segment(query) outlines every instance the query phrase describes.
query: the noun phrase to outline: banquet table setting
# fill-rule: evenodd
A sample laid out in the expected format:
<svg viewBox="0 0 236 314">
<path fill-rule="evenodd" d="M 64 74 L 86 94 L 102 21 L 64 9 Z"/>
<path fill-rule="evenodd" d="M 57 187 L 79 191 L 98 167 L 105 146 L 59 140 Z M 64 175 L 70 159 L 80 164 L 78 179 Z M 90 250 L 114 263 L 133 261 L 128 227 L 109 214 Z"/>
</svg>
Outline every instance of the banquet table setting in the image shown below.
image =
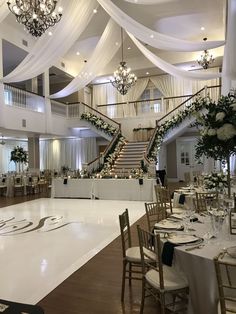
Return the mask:
<svg viewBox="0 0 236 314">
<path fill-rule="evenodd" d="M 198 214 L 189 208 L 183 214 L 174 214 L 155 224 L 154 229 L 154 233 L 160 233 L 163 246 L 162 255 L 162 260 L 163 264 L 176 269 L 179 273 L 183 273 L 187 278 L 189 285 L 189 289 L 188 314 L 216 314 L 219 298 L 217 281 L 214 264 L 214 259 L 221 251 L 228 252 L 233 252 L 234 259 L 236 256 L 236 235 L 230 234 L 229 215 L 223 212 L 218 215 L 214 215 L 214 209 Z M 236 223 L 236 214 L 233 219 Z"/>
</svg>

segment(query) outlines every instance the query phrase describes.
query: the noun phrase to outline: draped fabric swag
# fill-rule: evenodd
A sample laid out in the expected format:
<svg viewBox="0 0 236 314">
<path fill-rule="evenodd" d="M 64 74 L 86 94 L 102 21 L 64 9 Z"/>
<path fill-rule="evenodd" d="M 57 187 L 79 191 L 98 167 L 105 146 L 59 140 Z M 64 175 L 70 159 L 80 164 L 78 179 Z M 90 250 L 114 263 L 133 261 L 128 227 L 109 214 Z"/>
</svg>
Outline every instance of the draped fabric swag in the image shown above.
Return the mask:
<svg viewBox="0 0 236 314">
<path fill-rule="evenodd" d="M 98 75 L 101 70 L 108 64 L 119 48 L 121 44 L 119 40 L 120 36 L 120 27 L 111 19 L 110 19 L 96 47 L 91 57 L 77 76 L 62 90 L 50 96 L 50 98 L 59 98 L 64 97 L 73 93 L 74 92 L 83 88 Z M 117 45 L 117 41 L 119 44 Z"/>
<path fill-rule="evenodd" d="M 7 7 L 6 0 L 0 0 L 0 23 L 5 19 L 9 12 L 8 5 Z"/>
</svg>

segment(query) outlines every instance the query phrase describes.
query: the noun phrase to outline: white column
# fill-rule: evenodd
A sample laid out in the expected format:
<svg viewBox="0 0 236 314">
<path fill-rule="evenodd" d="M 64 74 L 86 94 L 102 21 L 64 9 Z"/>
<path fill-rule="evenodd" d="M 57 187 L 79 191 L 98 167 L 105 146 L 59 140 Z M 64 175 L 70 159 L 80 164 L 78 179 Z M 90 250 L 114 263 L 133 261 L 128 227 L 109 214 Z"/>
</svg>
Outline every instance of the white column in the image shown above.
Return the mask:
<svg viewBox="0 0 236 314">
<path fill-rule="evenodd" d="M 40 165 L 40 161 L 39 144 L 39 137 L 40 136 L 36 135 L 32 137 L 28 137 L 28 149 L 29 167 L 29 171 L 32 172 L 39 172 Z"/>
<path fill-rule="evenodd" d="M 5 114 L 5 107 L 4 90 L 4 84 L 0 82 L 0 127 L 4 127 L 6 126 L 6 122 L 4 118 Z M 0 38 L 0 76 L 2 79 L 3 75 L 3 61 L 2 44 L 2 38 Z"/>
<path fill-rule="evenodd" d="M 45 129 L 46 133 L 52 133 L 52 117 L 51 106 L 51 102 L 49 98 L 50 92 L 49 74 L 49 70 L 48 69 L 45 73 L 44 71 L 43 80 L 43 93 L 45 97 L 45 113 L 46 117 L 45 121 L 46 121 Z"/>
</svg>

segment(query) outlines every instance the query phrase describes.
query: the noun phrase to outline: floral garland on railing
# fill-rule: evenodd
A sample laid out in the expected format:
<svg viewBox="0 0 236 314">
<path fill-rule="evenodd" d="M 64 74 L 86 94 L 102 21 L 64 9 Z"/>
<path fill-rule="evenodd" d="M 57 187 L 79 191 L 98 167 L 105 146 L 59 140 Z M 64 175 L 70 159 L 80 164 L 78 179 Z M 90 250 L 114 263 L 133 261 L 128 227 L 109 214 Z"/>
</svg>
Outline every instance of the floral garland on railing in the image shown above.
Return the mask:
<svg viewBox="0 0 236 314">
<path fill-rule="evenodd" d="M 118 129 L 115 127 L 111 125 L 106 122 L 101 118 L 97 116 L 96 115 L 89 112 L 86 112 L 82 114 L 80 118 L 81 120 L 85 120 L 89 122 L 93 125 L 98 129 L 102 131 L 111 136 L 112 136 L 116 133 Z"/>
<path fill-rule="evenodd" d="M 122 148 L 126 141 L 126 139 L 120 134 L 109 151 L 105 157 L 103 167 L 101 171 L 100 170 L 100 175 L 103 177 L 108 176 L 112 175 L 111 174 L 112 167 L 120 152 Z"/>
<path fill-rule="evenodd" d="M 158 152 L 165 137 L 170 130 L 175 128 L 181 124 L 185 119 L 190 117 L 192 115 L 198 115 L 198 112 L 205 108 L 209 103 L 211 98 L 207 97 L 203 98 L 199 97 L 198 99 L 191 104 L 190 105 L 186 105 L 185 109 L 180 111 L 175 115 L 167 121 L 160 125 L 157 132 L 154 140 L 147 156 L 150 162 L 151 161 L 156 161 Z"/>
</svg>

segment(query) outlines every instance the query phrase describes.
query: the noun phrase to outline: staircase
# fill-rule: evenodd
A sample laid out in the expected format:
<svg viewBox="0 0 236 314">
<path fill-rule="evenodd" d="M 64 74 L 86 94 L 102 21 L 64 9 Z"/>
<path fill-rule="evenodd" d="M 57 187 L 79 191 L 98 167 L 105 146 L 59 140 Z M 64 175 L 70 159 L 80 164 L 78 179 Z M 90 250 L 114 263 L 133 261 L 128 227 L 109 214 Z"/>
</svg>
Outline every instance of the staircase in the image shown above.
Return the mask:
<svg viewBox="0 0 236 314">
<path fill-rule="evenodd" d="M 132 168 L 136 168 L 134 169 L 140 168 L 140 163 L 143 158 L 145 152 L 148 144 L 148 142 L 129 142 L 124 145 L 124 146 L 121 151 L 118 158 L 116 160 L 114 165 L 112 169 L 112 173 L 115 175 L 121 176 L 121 177 L 129 175 Z"/>
</svg>

